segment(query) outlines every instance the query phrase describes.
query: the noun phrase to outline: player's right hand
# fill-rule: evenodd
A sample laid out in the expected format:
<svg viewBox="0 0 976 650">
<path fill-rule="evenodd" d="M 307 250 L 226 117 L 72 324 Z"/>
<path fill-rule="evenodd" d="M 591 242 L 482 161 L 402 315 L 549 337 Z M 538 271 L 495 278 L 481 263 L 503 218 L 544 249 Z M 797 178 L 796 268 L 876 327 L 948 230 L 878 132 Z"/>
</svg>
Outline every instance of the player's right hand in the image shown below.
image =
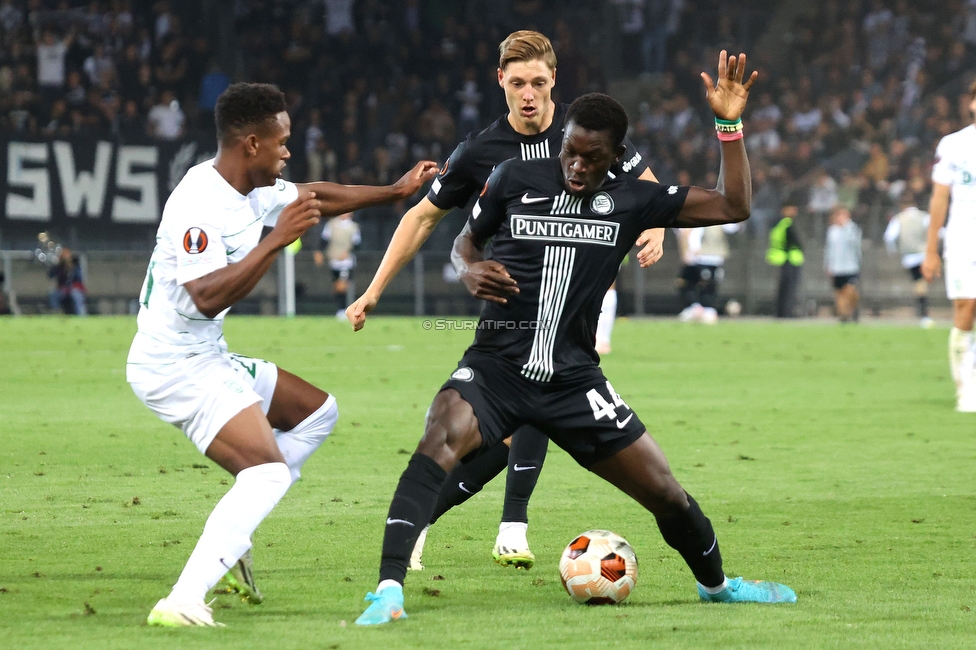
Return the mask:
<svg viewBox="0 0 976 650">
<path fill-rule="evenodd" d="M 298 239 L 310 228 L 319 223 L 321 215 L 320 209 L 320 202 L 313 191 L 299 193 L 298 198 L 283 209 L 272 231 L 279 238 L 281 247 L 289 245 Z"/>
<path fill-rule="evenodd" d="M 471 295 L 477 298 L 500 304 L 507 304 L 507 297 L 520 293 L 516 281 L 511 277 L 503 265 L 493 260 L 470 263 L 465 271 L 459 274 L 459 278 L 464 284 Z"/>
<path fill-rule="evenodd" d="M 942 267 L 942 261 L 937 253 L 927 253 L 925 258 L 921 266 L 921 270 L 923 277 L 927 282 L 931 282 L 935 279 L 941 277 Z"/>
<path fill-rule="evenodd" d="M 359 331 L 365 326 L 366 316 L 377 304 L 377 299 L 371 297 L 366 293 L 346 308 L 346 316 L 355 331 Z"/>
<path fill-rule="evenodd" d="M 434 178 L 439 171 L 436 163 L 432 161 L 421 161 L 416 164 L 414 168 L 402 176 L 393 186 L 402 200 L 408 198 L 418 191 L 422 186 Z"/>
<path fill-rule="evenodd" d="M 646 268 L 654 264 L 662 258 L 663 254 L 663 244 L 665 229 L 661 228 L 656 228 L 643 231 L 636 241 L 636 245 L 642 247 L 637 256 L 639 264 L 641 268 Z"/>
</svg>

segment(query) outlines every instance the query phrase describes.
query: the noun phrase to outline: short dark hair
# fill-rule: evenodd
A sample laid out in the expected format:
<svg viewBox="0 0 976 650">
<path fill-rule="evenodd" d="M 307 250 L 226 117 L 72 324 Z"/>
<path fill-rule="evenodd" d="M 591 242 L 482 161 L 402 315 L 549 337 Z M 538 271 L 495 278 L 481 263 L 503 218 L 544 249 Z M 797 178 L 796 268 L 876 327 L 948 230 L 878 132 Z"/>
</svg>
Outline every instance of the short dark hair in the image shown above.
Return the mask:
<svg viewBox="0 0 976 650">
<path fill-rule="evenodd" d="M 609 132 L 614 148 L 622 144 L 628 129 L 628 118 L 625 110 L 621 104 L 609 96 L 601 93 L 589 93 L 577 98 L 568 109 L 565 120 L 566 123 L 572 122 L 579 126 L 589 130 Z"/>
<path fill-rule="evenodd" d="M 234 83 L 223 91 L 218 98 L 215 109 L 215 122 L 218 141 L 224 142 L 237 131 L 254 126 L 261 126 L 274 121 L 278 113 L 286 110 L 285 95 L 275 86 L 268 83 Z"/>
</svg>

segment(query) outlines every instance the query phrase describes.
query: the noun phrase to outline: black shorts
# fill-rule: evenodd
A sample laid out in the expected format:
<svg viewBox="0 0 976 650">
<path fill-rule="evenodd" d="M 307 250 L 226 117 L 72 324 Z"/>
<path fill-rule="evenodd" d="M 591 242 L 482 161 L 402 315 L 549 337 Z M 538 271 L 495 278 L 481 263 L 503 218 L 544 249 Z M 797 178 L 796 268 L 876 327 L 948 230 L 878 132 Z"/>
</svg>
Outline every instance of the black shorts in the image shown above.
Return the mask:
<svg viewBox="0 0 976 650">
<path fill-rule="evenodd" d="M 917 282 L 917 281 L 922 279 L 923 275 L 921 269 L 921 264 L 907 269 L 913 281 Z"/>
<path fill-rule="evenodd" d="M 351 276 L 351 269 L 332 269 L 332 275 L 335 283 L 341 280 L 348 281 Z"/>
<path fill-rule="evenodd" d="M 479 423 L 483 450 L 510 436 L 523 424 L 531 424 L 567 452 L 582 466 L 587 468 L 629 446 L 643 434 L 646 428 L 633 411 L 618 396 L 598 366 L 583 367 L 572 379 L 543 383 L 534 381 L 522 376 L 517 367 L 510 362 L 490 354 L 467 352 L 441 390 L 454 389 L 471 405 Z"/>
<path fill-rule="evenodd" d="M 684 284 L 681 286 L 692 287 L 702 285 L 712 282 L 721 282 L 724 277 L 724 269 L 719 266 L 694 264 L 692 265 L 686 265 L 681 268 L 679 275 L 679 282 Z"/>
<path fill-rule="evenodd" d="M 839 290 L 848 285 L 852 285 L 856 287 L 859 278 L 859 274 L 852 274 L 850 275 L 837 275 L 833 276 L 833 285 L 834 289 Z"/>
</svg>

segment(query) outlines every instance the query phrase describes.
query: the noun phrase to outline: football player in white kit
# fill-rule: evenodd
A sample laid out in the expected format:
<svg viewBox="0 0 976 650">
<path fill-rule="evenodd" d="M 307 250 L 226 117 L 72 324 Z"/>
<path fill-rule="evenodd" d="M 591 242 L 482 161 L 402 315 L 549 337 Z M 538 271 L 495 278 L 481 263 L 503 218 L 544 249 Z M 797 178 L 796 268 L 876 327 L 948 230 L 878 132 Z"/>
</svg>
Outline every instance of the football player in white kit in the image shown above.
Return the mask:
<svg viewBox="0 0 976 650">
<path fill-rule="evenodd" d="M 943 137 L 938 146 L 932 172 L 933 190 L 930 206 L 930 216 L 925 259 L 922 264 L 923 276 L 928 282 L 942 273 L 942 261 L 938 254 L 939 230 L 946 224 L 944 252 L 947 297 L 953 301 L 953 324 L 949 338 L 949 357 L 951 372 L 957 388 L 957 410 L 963 412 L 976 412 L 976 383 L 974 379 L 974 344 L 973 329 L 976 312 L 976 124 L 971 124 L 961 130 Z M 976 81 L 970 88 L 970 109 L 976 121 Z"/>
<path fill-rule="evenodd" d="M 230 354 L 222 333 L 222 320 L 232 305 L 249 294 L 283 248 L 295 241 L 321 218 L 410 197 L 438 171 L 434 162 L 420 162 L 394 185 L 380 187 L 339 185 L 324 182 L 295 185 L 279 177 L 290 155 L 286 143 L 291 131 L 284 96 L 274 85 L 241 83 L 230 86 L 219 98 L 216 109 L 217 157 L 192 167 L 167 199 L 141 295 L 138 328 L 127 359 L 127 379 L 139 399 L 164 421 L 180 427 L 201 452 L 237 478 L 233 486 L 216 505 L 175 587 L 150 612 L 148 624 L 168 626 L 216 626 L 204 598 L 224 575 L 244 600 L 255 604 L 263 600 L 250 575 L 251 534 L 299 476 L 302 465 L 332 431 L 338 416 L 335 398 L 269 362 Z M 261 240 L 263 226 L 273 229 Z"/>
</svg>

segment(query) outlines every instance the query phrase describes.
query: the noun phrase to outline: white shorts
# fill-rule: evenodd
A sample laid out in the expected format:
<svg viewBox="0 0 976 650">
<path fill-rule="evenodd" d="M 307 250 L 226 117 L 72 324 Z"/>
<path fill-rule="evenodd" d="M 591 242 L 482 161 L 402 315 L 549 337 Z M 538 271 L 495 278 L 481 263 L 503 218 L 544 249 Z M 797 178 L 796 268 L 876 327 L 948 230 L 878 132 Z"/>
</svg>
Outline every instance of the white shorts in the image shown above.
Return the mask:
<svg viewBox="0 0 976 650">
<path fill-rule="evenodd" d="M 947 297 L 952 300 L 961 299 L 976 299 L 976 258 L 972 254 L 946 256 L 944 260 L 944 273 L 946 285 Z"/>
<path fill-rule="evenodd" d="M 278 370 L 275 365 L 267 361 L 215 350 L 209 353 L 199 354 L 168 365 L 130 365 L 127 370 L 129 382 L 137 397 L 161 419 L 182 429 L 186 436 L 204 453 L 223 426 L 236 415 L 253 404 L 260 402 L 264 414 L 268 412 L 277 381 Z"/>
</svg>

